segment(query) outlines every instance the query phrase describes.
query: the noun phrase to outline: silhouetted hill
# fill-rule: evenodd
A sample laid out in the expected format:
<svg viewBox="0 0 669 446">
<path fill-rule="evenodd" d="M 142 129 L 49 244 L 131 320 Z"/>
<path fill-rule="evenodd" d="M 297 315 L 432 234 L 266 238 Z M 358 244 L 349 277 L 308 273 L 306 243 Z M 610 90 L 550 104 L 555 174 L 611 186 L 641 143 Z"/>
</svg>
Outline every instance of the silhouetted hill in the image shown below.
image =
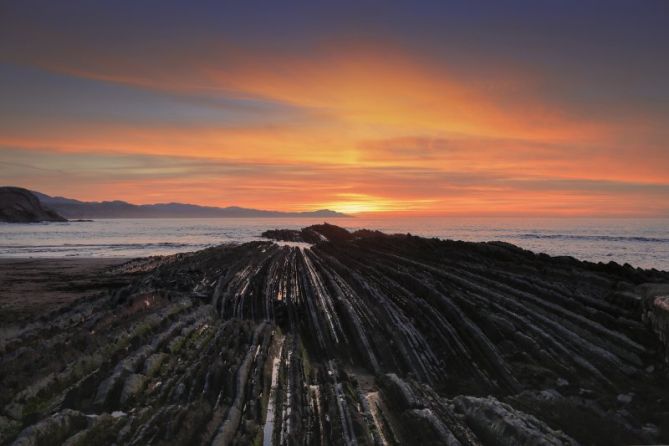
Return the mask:
<svg viewBox="0 0 669 446">
<path fill-rule="evenodd" d="M 137 205 L 122 201 L 87 202 L 63 197 L 54 197 L 38 192 L 33 192 L 44 205 L 48 206 L 68 218 L 73 219 L 106 218 L 203 218 L 212 217 L 245 218 L 307 217 L 330 218 L 346 217 L 347 215 L 334 211 L 326 209 L 308 212 L 283 212 L 253 209 L 231 206 L 222 208 L 180 203 L 164 203 L 144 205 Z"/>
<path fill-rule="evenodd" d="M 28 223 L 46 221 L 66 221 L 66 219 L 52 210 L 45 207 L 35 195 L 26 189 L 15 187 L 0 187 L 0 221 L 14 223 Z"/>
</svg>

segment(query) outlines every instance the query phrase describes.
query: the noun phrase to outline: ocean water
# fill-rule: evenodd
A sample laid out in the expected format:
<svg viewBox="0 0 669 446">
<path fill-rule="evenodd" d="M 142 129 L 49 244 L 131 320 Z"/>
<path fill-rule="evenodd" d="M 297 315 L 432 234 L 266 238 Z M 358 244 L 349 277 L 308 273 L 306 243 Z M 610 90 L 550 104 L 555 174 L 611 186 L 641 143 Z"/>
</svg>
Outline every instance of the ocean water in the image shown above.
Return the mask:
<svg viewBox="0 0 669 446">
<path fill-rule="evenodd" d="M 405 233 L 447 239 L 474 241 L 506 241 L 530 250 L 555 255 L 569 255 L 583 260 L 625 263 L 640 267 L 669 270 L 669 219 L 484 218 L 423 217 L 419 218 L 356 218 L 330 219 L 331 223 L 350 229 L 370 228 L 392 233 Z M 283 228 L 296 229 L 313 224 L 322 223 L 322 219 L 288 218 L 270 218 L 264 219 L 221 218 L 217 219 L 102 219 L 90 222 L 45 223 L 35 224 L 0 224 L 0 257 L 134 257 L 191 251 L 228 242 L 242 242 L 261 239 L 259 234 L 267 229 Z"/>
</svg>

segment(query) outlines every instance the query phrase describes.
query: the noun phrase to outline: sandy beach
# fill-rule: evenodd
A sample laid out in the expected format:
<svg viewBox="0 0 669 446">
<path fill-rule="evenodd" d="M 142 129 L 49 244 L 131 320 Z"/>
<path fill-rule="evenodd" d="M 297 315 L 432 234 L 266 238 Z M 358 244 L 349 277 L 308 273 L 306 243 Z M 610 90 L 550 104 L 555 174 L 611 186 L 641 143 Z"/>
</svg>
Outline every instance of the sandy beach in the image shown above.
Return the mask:
<svg viewBox="0 0 669 446">
<path fill-rule="evenodd" d="M 81 297 L 97 293 L 104 289 L 126 284 L 129 274 L 118 271 L 113 271 L 112 267 L 126 262 L 131 259 L 121 258 L 0 258 L 0 324 L 4 327 L 21 323 L 34 316 L 45 314 Z"/>
</svg>

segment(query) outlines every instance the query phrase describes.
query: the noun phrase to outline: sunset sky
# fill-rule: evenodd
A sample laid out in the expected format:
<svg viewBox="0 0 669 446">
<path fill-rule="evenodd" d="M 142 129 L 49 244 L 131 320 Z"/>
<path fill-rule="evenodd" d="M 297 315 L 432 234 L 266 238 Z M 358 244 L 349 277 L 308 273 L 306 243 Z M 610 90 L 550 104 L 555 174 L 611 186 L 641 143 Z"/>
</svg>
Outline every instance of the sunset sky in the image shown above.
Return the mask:
<svg viewBox="0 0 669 446">
<path fill-rule="evenodd" d="M 135 203 L 179 202 L 223 206 L 230 205 L 281 210 L 333 209 L 345 212 L 375 212 L 458 215 L 619 216 L 669 216 L 669 2 L 665 0 L 430 2 L 339 1 L 275 2 L 237 1 L 186 2 L 160 1 L 25 1 L 0 3 L 0 183 L 83 200 L 123 200 Z"/>
</svg>

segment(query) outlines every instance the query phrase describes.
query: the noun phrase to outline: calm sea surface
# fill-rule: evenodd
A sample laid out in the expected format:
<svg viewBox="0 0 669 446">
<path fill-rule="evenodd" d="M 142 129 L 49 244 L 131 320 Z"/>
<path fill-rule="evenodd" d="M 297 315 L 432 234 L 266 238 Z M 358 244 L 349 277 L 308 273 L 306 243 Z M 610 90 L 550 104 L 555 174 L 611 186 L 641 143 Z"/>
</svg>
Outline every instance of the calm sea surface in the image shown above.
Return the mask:
<svg viewBox="0 0 669 446">
<path fill-rule="evenodd" d="M 367 228 L 448 239 L 475 241 L 503 240 L 536 252 L 542 252 L 552 255 L 570 255 L 580 259 L 607 262 L 612 260 L 641 267 L 669 270 L 669 219 L 602 219 L 476 218 L 429 217 L 415 218 L 358 218 L 333 219 L 329 222 L 351 229 Z M 275 228 L 299 228 L 317 223 L 322 223 L 322 219 L 304 219 L 286 218 L 248 219 L 220 218 L 215 219 L 103 219 L 90 222 L 27 224 L 0 224 L 0 257 L 107 257 L 111 256 L 128 257 L 168 254 L 195 250 L 227 242 L 240 242 L 258 240 L 262 231 Z"/>
</svg>

